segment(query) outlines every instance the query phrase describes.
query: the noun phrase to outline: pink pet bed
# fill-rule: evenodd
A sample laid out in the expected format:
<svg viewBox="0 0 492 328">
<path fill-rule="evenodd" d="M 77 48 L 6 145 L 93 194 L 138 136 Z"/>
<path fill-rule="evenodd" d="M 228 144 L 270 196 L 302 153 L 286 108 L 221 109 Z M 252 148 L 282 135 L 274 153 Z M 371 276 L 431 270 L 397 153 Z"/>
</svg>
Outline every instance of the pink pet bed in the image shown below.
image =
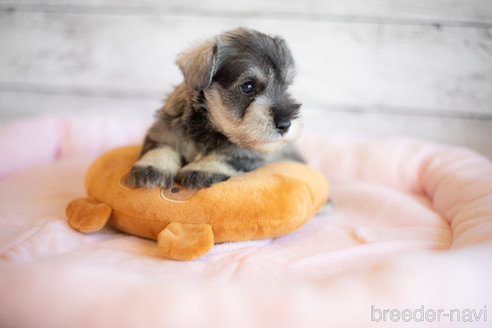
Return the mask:
<svg viewBox="0 0 492 328">
<path fill-rule="evenodd" d="M 66 203 L 84 193 L 83 179 L 89 164 L 100 153 L 114 147 L 140 141 L 149 123 L 111 119 L 74 119 L 42 118 L 10 123 L 0 128 L 0 255 L 0 327 L 193 327 L 197 326 L 230 327 L 328 327 L 362 327 L 380 324 L 411 327 L 419 324 L 414 316 L 408 320 L 407 314 L 429 313 L 432 327 L 467 326 L 466 310 L 475 311 L 473 327 L 490 324 L 492 312 L 485 322 L 483 314 L 492 307 L 492 162 L 470 150 L 404 138 L 373 139 L 368 140 L 329 135 L 305 136 L 298 142 L 309 164 L 323 173 L 330 182 L 334 211 L 317 215 L 297 231 L 278 238 L 216 245 L 209 253 L 194 261 L 179 262 L 162 259 L 153 241 L 126 235 L 108 227 L 89 235 L 80 234 L 69 227 L 64 214 Z M 454 309 L 460 312 L 460 320 L 444 316 Z M 431 314 L 441 309 L 439 321 Z"/>
</svg>

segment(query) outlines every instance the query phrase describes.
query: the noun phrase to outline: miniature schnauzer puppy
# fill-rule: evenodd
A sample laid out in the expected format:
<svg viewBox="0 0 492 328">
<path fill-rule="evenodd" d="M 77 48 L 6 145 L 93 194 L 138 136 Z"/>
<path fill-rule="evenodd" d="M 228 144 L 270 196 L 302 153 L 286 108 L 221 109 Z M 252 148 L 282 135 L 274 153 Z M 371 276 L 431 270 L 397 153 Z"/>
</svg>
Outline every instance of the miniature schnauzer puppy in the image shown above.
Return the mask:
<svg viewBox="0 0 492 328">
<path fill-rule="evenodd" d="M 205 188 L 273 161 L 286 160 L 303 161 L 292 142 L 299 135 L 301 128 L 300 104 L 293 100 L 287 90 L 294 78 L 294 59 L 284 40 L 279 37 L 272 37 L 253 30 L 242 28 L 220 34 L 216 37 L 178 55 L 176 62 L 184 77 L 184 82 L 176 87 L 163 107 L 157 113 L 155 122 L 146 135 L 139 160 L 133 165 L 127 184 L 139 187 L 156 187 L 169 188 L 176 182 L 188 188 Z"/>
</svg>

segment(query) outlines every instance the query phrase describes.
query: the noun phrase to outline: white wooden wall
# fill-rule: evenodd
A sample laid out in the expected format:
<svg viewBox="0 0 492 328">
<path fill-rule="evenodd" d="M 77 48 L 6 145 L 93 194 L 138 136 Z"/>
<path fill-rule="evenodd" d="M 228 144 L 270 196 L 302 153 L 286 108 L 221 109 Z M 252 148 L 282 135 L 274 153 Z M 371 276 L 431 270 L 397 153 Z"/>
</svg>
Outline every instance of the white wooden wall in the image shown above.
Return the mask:
<svg viewBox="0 0 492 328">
<path fill-rule="evenodd" d="M 472 147 L 492 158 L 492 0 L 309 0 L 305 1 L 251 0 L 236 3 L 228 0 L 199 1 L 185 0 L 0 0 L 0 122 L 43 113 L 66 115 L 113 115 L 151 118 L 165 96 L 182 79 L 173 61 L 177 53 L 194 42 L 238 26 L 244 26 L 283 36 L 290 46 L 297 61 L 298 72 L 294 93 L 303 104 L 307 130 L 367 135 L 409 135 Z"/>
</svg>

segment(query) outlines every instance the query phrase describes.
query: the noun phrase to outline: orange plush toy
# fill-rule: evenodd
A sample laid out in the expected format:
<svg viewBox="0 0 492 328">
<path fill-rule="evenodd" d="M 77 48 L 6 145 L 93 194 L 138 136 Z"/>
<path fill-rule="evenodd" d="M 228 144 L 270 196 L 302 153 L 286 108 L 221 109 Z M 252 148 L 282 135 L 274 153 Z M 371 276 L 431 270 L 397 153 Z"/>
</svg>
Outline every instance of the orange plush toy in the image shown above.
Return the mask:
<svg viewBox="0 0 492 328">
<path fill-rule="evenodd" d="M 107 222 L 117 229 L 130 234 L 157 240 L 159 250 L 166 258 L 178 260 L 192 260 L 208 252 L 215 243 L 250 240 L 280 236 L 297 229 L 313 216 L 326 201 L 328 194 L 328 183 L 320 173 L 302 164 L 294 162 L 279 162 L 267 165 L 204 189 L 190 190 L 177 185 L 165 190 L 158 188 L 149 189 L 132 187 L 125 184 L 131 166 L 136 162 L 140 150 L 140 146 L 128 146 L 109 151 L 95 160 L 87 173 L 85 183 L 88 197 L 74 199 L 67 206 L 66 213 L 70 226 L 78 231 L 86 233 L 97 231 L 103 228 Z"/>
</svg>

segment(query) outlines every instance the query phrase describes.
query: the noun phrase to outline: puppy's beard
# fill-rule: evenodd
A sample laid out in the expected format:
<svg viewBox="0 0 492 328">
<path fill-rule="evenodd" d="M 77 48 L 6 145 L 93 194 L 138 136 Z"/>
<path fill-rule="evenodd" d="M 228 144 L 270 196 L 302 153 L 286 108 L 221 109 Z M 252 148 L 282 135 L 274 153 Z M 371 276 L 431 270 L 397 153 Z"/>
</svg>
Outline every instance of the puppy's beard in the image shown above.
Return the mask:
<svg viewBox="0 0 492 328">
<path fill-rule="evenodd" d="M 302 128 L 302 120 L 300 116 L 292 120 L 291 125 L 287 133 L 280 135 L 274 125 L 270 110 L 270 105 L 267 99 L 259 97 L 249 106 L 243 118 L 233 117 L 223 103 L 218 90 L 214 88 L 211 88 L 205 92 L 206 99 L 209 107 L 210 119 L 213 125 L 232 142 L 236 144 L 240 147 L 262 153 L 270 153 L 278 150 L 283 147 L 286 143 L 292 141 L 298 137 Z"/>
</svg>

